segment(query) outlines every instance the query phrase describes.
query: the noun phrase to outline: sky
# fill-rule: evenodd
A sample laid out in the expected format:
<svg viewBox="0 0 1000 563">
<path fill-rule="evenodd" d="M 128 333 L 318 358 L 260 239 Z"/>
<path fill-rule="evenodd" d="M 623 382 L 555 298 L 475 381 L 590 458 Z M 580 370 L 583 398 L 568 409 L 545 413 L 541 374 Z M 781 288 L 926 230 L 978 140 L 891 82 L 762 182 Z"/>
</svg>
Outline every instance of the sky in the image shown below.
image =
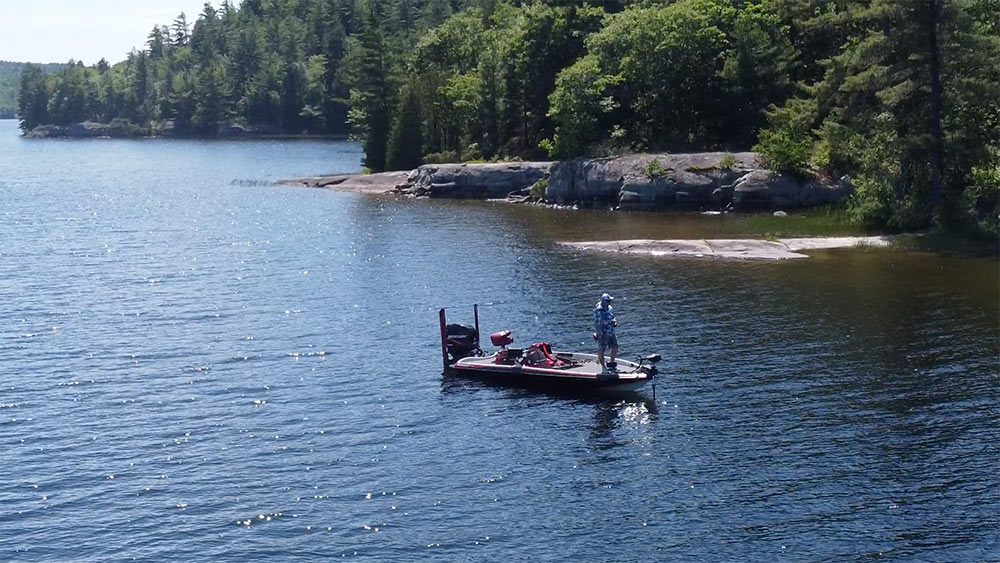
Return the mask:
<svg viewBox="0 0 1000 563">
<path fill-rule="evenodd" d="M 205 5 L 205 0 L 0 0 L 0 60 L 42 63 L 81 60 L 89 66 L 103 57 L 112 64 L 124 60 L 132 48 L 142 48 L 153 25 L 170 24 L 182 11 L 186 14 L 189 24 L 193 24 Z M 222 0 L 213 0 L 211 5 L 218 7 Z"/>
</svg>

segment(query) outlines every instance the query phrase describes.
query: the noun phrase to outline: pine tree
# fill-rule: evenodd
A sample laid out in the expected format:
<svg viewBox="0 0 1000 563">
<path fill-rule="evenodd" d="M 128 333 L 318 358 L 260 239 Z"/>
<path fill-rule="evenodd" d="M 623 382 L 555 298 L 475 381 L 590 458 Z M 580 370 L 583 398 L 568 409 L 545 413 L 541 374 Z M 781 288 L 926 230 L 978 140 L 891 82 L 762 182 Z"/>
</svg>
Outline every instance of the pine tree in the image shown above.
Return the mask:
<svg viewBox="0 0 1000 563">
<path fill-rule="evenodd" d="M 452 7 L 449 0 L 427 0 L 419 21 L 419 28 L 425 31 L 431 29 L 443 23 L 452 13 Z"/>
<path fill-rule="evenodd" d="M 420 107 L 419 97 L 414 87 L 408 86 L 403 93 L 402 105 L 389 137 L 387 153 L 387 170 L 410 170 L 418 167 L 422 160 L 422 137 Z"/>
<path fill-rule="evenodd" d="M 968 3 L 957 0 L 924 0 L 909 2 L 874 0 L 870 6 L 854 9 L 850 15 L 865 31 L 831 62 L 825 78 L 816 90 L 820 107 L 828 107 L 821 130 L 821 143 L 834 156 L 831 161 L 861 168 L 855 210 L 860 219 L 896 229 L 923 227 L 935 220 L 947 223 L 954 215 L 971 168 L 988 157 L 988 145 L 996 145 L 1000 98 L 996 86 L 1000 71 L 1000 46 L 988 23 L 977 20 Z M 876 131 L 889 147 L 877 148 L 867 139 Z M 893 158 L 867 158 L 864 151 L 881 150 Z"/>
<path fill-rule="evenodd" d="M 147 38 L 147 48 L 151 57 L 155 59 L 159 59 L 163 57 L 166 44 L 169 39 L 164 37 L 161 27 L 157 25 L 153 27 Z"/>
<path fill-rule="evenodd" d="M 48 105 L 48 117 L 54 123 L 62 125 L 84 121 L 89 117 L 86 113 L 86 92 L 85 88 L 86 78 L 84 69 L 78 66 L 72 60 L 54 76 L 54 83 Z"/>
<path fill-rule="evenodd" d="M 19 128 L 26 134 L 36 127 L 50 122 L 47 108 L 49 95 L 46 83 L 46 76 L 40 67 L 30 63 L 26 63 L 21 72 L 17 113 L 19 120 Z"/>
<path fill-rule="evenodd" d="M 190 39 L 189 30 L 189 25 L 185 13 L 182 11 L 174 21 L 171 28 L 171 34 L 173 45 L 178 47 L 187 45 Z"/>
<path fill-rule="evenodd" d="M 204 64 L 197 72 L 192 91 L 192 95 L 194 99 L 194 110 L 191 122 L 192 128 L 197 132 L 204 135 L 214 135 L 229 116 L 226 101 L 228 97 L 226 71 L 225 66 L 218 62 Z"/>
<path fill-rule="evenodd" d="M 323 117 L 328 130 L 335 132 L 343 131 L 347 116 L 347 107 L 344 100 L 349 96 L 349 90 L 343 82 L 341 69 L 346 51 L 347 36 L 338 17 L 330 22 L 331 27 L 325 37 L 323 48 L 323 81 L 324 99 L 322 105 Z"/>
<path fill-rule="evenodd" d="M 360 51 L 357 85 L 351 92 L 351 109 L 348 116 L 354 128 L 364 138 L 365 166 L 374 171 L 384 170 L 386 166 L 386 151 L 389 131 L 391 110 L 393 106 L 387 57 L 387 49 L 381 24 L 382 16 L 381 0 L 371 0 L 368 4 L 358 46 Z"/>
</svg>

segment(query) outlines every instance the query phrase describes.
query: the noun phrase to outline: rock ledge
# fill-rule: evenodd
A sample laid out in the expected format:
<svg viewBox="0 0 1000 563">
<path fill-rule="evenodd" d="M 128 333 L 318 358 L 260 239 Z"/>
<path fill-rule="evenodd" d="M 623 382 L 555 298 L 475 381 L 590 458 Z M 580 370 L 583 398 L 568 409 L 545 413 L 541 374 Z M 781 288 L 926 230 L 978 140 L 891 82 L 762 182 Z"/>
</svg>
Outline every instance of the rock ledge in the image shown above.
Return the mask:
<svg viewBox="0 0 1000 563">
<path fill-rule="evenodd" d="M 415 197 L 490 199 L 592 208 L 657 211 L 670 210 L 745 210 L 807 207 L 841 202 L 854 192 L 846 176 L 835 182 L 795 178 L 762 168 L 755 152 L 687 154 L 637 154 L 610 158 L 582 159 L 559 162 L 520 162 L 423 165 L 413 171 L 351 176 L 322 176 L 290 180 L 283 183 L 375 193 L 383 187 L 385 192 Z"/>
<path fill-rule="evenodd" d="M 631 240 L 583 242 L 561 242 L 560 245 L 578 250 L 647 255 L 655 257 L 678 258 L 701 258 L 763 260 L 784 260 L 809 258 L 799 251 L 808 250 L 843 248 L 864 246 L 877 247 L 886 247 L 899 238 L 892 236 L 868 236 L 866 237 L 828 237 L 779 239 L 775 241 L 744 239 L 692 239 L 658 240 L 641 239 Z"/>
</svg>

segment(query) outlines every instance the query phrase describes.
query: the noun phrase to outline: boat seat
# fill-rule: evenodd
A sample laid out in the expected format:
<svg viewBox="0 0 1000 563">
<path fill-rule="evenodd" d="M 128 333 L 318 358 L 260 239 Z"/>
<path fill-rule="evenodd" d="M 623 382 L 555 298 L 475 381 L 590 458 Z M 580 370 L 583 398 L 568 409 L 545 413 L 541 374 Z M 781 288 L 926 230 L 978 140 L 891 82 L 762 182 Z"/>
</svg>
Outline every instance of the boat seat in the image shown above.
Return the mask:
<svg viewBox="0 0 1000 563">
<path fill-rule="evenodd" d="M 540 342 L 531 346 L 525 355 L 527 365 L 547 367 L 550 368 L 559 368 L 570 367 L 562 359 L 553 356 L 549 343 L 545 342 Z"/>
<path fill-rule="evenodd" d="M 505 348 L 498 353 L 494 362 L 497 364 L 512 364 L 521 359 L 523 355 L 523 350 L 519 348 Z"/>
</svg>

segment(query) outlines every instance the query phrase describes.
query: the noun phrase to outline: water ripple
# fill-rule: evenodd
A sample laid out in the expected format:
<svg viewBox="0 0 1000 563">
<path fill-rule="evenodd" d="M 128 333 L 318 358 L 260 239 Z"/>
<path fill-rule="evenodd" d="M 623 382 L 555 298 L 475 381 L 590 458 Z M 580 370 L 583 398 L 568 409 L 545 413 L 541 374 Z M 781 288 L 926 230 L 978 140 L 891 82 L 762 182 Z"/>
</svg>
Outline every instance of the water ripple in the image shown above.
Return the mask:
<svg viewBox="0 0 1000 563">
<path fill-rule="evenodd" d="M 565 252 L 552 241 L 621 229 L 668 229 L 661 219 L 459 202 L 368 199 L 351 194 L 273 186 L 270 180 L 338 167 L 357 170 L 360 154 L 354 144 L 111 141 L 97 143 L 27 142 L 1 138 L 0 221 L 0 436 L 5 474 L 0 484 L 0 560 L 61 560 L 312 560 L 340 555 L 373 560 L 621 560 L 623 552 L 636 560 L 987 560 L 997 553 L 998 369 L 998 276 L 994 263 L 884 251 L 826 253 L 816 260 L 777 265 L 679 262 Z M 538 393 L 442 377 L 436 337 L 437 307 L 450 304 L 449 317 L 471 322 L 471 303 L 479 302 L 483 331 L 511 328 L 519 342 L 549 341 L 558 348 L 590 349 L 589 311 L 602 290 L 615 292 L 623 357 L 654 351 L 664 354 L 656 395 L 603 398 Z"/>
</svg>

